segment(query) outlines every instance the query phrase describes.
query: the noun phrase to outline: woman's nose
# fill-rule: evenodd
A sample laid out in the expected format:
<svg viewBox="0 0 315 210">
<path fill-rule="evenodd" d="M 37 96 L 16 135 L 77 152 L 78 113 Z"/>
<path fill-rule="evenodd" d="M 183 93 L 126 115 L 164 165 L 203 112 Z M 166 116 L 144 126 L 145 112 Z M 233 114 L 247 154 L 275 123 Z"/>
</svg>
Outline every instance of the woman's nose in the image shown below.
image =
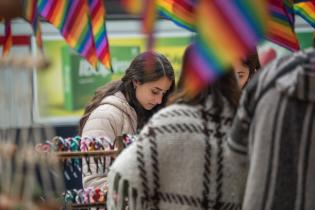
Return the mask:
<svg viewBox="0 0 315 210">
<path fill-rule="evenodd" d="M 161 95 L 159 95 L 155 98 L 156 104 L 161 104 L 162 103 L 163 95 L 162 93 Z"/>
</svg>

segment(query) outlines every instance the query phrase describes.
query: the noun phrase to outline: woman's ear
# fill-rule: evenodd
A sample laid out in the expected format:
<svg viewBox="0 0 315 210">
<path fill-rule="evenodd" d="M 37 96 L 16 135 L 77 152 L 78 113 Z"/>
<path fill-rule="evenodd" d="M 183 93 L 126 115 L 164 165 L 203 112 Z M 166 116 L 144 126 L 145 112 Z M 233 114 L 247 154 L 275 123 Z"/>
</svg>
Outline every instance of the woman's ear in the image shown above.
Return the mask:
<svg viewBox="0 0 315 210">
<path fill-rule="evenodd" d="M 139 84 L 140 86 L 140 84 L 139 80 L 133 80 L 132 83 L 133 81 L 133 85 L 135 89 L 136 89 Z"/>
</svg>

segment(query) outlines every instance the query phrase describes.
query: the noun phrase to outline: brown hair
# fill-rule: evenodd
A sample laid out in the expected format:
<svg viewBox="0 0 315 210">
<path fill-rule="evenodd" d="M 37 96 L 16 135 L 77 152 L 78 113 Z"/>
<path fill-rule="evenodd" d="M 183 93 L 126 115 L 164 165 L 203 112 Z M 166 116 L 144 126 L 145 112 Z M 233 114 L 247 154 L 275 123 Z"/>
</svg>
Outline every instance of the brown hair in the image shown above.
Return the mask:
<svg viewBox="0 0 315 210">
<path fill-rule="evenodd" d="M 246 59 L 242 59 L 242 64 L 247 67 L 249 68 L 249 74 L 248 79 L 245 84 L 244 87 L 245 87 L 248 82 L 253 76 L 260 68 L 261 66 L 260 64 L 258 55 L 257 50 L 255 50 L 247 56 Z"/>
<path fill-rule="evenodd" d="M 165 106 L 168 97 L 170 93 L 174 90 L 175 86 L 175 78 L 173 68 L 171 64 L 165 56 L 156 52 L 144 52 L 133 59 L 133 60 L 120 81 L 115 81 L 103 86 L 96 90 L 95 94 L 90 103 L 86 106 L 83 117 L 80 119 L 79 130 L 79 135 L 82 135 L 82 131 L 84 126 L 90 115 L 100 104 L 102 100 L 106 97 L 114 94 L 119 91 L 123 93 L 126 98 L 128 102 L 135 110 L 137 114 L 137 119 L 138 129 L 142 128 L 143 126 L 155 112 Z M 165 76 L 173 82 L 170 88 L 166 93 L 163 98 L 161 104 L 157 105 L 150 111 L 144 109 L 139 103 L 136 97 L 135 93 L 135 89 L 133 85 L 133 81 L 138 81 L 142 84 L 149 82 L 155 81 Z"/>
<path fill-rule="evenodd" d="M 241 92 L 234 72 L 231 70 L 224 74 L 222 77 L 212 84 L 209 85 L 197 94 L 193 96 L 186 91 L 184 87 L 185 73 L 187 70 L 186 65 L 188 62 L 187 60 L 191 57 L 192 47 L 191 45 L 186 48 L 183 58 L 183 63 L 182 70 L 177 86 L 176 92 L 169 101 L 169 103 L 183 103 L 191 105 L 204 104 L 209 96 L 212 95 L 214 104 L 214 108 L 218 113 L 221 112 L 223 104 L 223 97 L 227 99 L 228 103 L 236 110 L 238 105 Z"/>
</svg>

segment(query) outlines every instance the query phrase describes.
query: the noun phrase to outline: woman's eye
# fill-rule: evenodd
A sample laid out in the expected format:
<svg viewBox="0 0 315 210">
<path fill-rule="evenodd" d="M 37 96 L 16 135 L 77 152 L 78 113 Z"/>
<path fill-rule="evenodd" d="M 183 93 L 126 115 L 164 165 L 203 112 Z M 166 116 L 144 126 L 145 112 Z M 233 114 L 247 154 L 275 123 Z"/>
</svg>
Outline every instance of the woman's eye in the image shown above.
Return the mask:
<svg viewBox="0 0 315 210">
<path fill-rule="evenodd" d="M 239 79 L 243 78 L 245 76 L 242 74 L 238 73 L 237 76 Z"/>
<path fill-rule="evenodd" d="M 152 94 L 156 95 L 160 94 L 156 91 L 152 91 L 151 90 Z"/>
</svg>

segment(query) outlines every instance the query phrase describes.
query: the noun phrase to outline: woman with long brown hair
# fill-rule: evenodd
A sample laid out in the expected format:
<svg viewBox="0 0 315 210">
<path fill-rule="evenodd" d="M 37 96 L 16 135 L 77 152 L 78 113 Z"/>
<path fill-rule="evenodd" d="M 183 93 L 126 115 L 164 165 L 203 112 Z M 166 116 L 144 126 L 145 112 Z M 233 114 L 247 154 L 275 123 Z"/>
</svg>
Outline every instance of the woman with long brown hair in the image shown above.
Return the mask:
<svg viewBox="0 0 315 210">
<path fill-rule="evenodd" d="M 136 134 L 148 120 L 156 111 L 162 108 L 166 104 L 167 98 L 174 88 L 175 81 L 173 68 L 167 58 L 161 54 L 154 52 L 146 52 L 137 56 L 131 63 L 121 80 L 113 82 L 98 89 L 90 103 L 86 108 L 83 116 L 80 121 L 79 133 L 83 137 L 104 137 L 113 143 L 116 137 L 125 134 Z M 106 186 L 106 173 L 96 173 L 95 164 L 90 163 L 89 167 L 93 173 L 88 172 L 87 164 L 83 163 L 83 185 L 85 188 L 90 186 L 97 187 L 102 187 Z"/>
</svg>

